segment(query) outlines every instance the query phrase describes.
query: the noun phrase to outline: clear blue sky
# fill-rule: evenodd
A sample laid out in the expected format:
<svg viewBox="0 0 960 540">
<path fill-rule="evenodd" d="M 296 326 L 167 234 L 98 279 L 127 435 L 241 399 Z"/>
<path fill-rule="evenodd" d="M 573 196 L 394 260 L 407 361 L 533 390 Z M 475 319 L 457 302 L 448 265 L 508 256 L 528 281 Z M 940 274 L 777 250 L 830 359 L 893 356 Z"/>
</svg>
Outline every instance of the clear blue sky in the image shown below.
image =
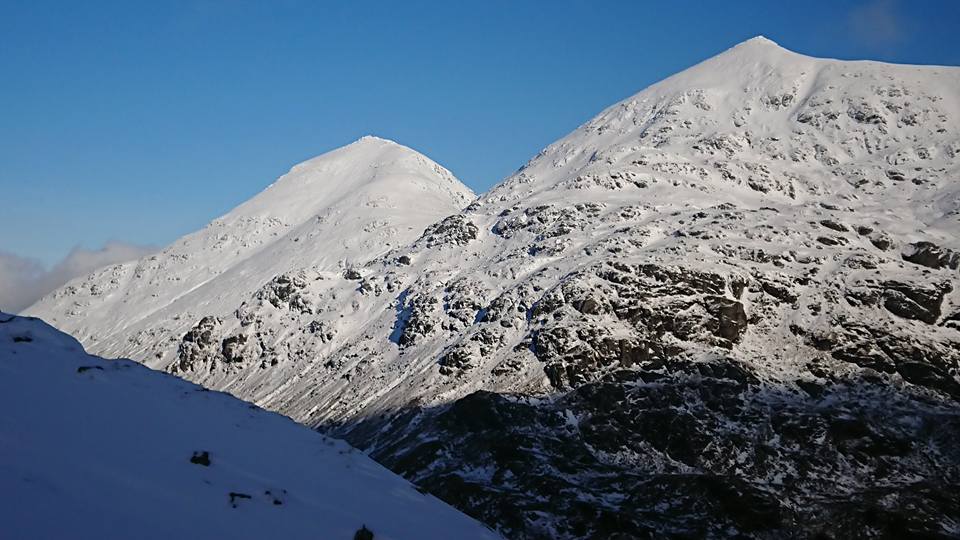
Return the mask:
<svg viewBox="0 0 960 540">
<path fill-rule="evenodd" d="M 293 164 L 371 133 L 399 141 L 439 161 L 477 191 L 485 190 L 524 163 L 539 150 L 616 101 L 754 35 L 763 34 L 793 50 L 811 55 L 945 65 L 960 65 L 960 1 L 844 1 L 764 2 L 462 1 L 180 1 L 0 2 L 0 250 L 52 264 L 77 245 L 95 249 L 109 239 L 160 246 L 198 227 L 258 192 Z"/>
</svg>

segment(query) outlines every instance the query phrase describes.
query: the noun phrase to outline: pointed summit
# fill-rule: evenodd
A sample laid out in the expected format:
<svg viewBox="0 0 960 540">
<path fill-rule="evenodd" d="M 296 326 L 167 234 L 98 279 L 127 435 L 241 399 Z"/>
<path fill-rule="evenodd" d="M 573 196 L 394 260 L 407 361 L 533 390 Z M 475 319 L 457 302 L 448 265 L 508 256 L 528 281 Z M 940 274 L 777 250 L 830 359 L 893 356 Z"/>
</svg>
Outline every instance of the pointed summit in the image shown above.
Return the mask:
<svg viewBox="0 0 960 540">
<path fill-rule="evenodd" d="M 788 55 L 802 56 L 785 48 L 776 42 L 762 35 L 758 35 L 737 44 L 723 52 L 705 61 L 706 62 L 729 55 L 735 55 L 741 58 L 755 57 L 760 58 L 767 58 Z"/>
<path fill-rule="evenodd" d="M 368 134 L 363 136 L 358 139 L 352 144 L 363 143 L 384 143 L 398 145 L 400 144 L 390 139 L 384 138 L 372 134 Z"/>
<path fill-rule="evenodd" d="M 173 336 L 183 335 L 194 322 L 192 312 L 199 304 L 216 317 L 226 316 L 277 277 L 311 272 L 316 280 L 341 273 L 344 266 L 359 265 L 418 237 L 427 226 L 460 210 L 474 198 L 473 193 L 445 168 L 408 147 L 375 136 L 365 138 L 298 164 L 263 191 L 198 231 L 178 240 L 159 253 L 134 262 L 102 270 L 73 281 L 62 291 L 56 291 L 26 310 L 48 320 L 85 342 L 95 333 L 102 351 L 107 351 L 114 336 L 120 348 L 126 333 L 162 328 Z M 84 309 L 70 308 L 77 301 Z M 152 354 L 140 350 L 142 359 Z"/>
<path fill-rule="evenodd" d="M 797 53 L 783 47 L 774 41 L 762 35 L 758 35 L 733 46 L 718 54 L 650 86 L 627 100 L 662 97 L 686 92 L 695 89 L 710 89 L 733 92 L 741 91 L 747 86 L 754 86 L 771 77 L 789 79 L 796 79 L 801 73 L 815 70 L 817 66 L 834 61 L 815 58 Z"/>
<path fill-rule="evenodd" d="M 724 70 L 735 69 L 739 66 L 755 63 L 761 63 L 771 65 L 781 65 L 799 59 L 811 59 L 787 49 L 761 34 L 735 45 L 721 53 L 702 62 L 678 75 L 706 66 L 713 70 Z"/>
<path fill-rule="evenodd" d="M 739 44 L 738 46 L 750 45 L 755 46 L 759 46 L 776 47 L 780 48 L 780 45 L 774 41 L 762 35 L 758 35 Z"/>
<path fill-rule="evenodd" d="M 363 195 L 374 198 L 386 197 L 399 201 L 414 193 L 435 201 L 441 207 L 452 205 L 452 212 L 467 204 L 473 197 L 473 193 L 446 169 L 415 150 L 386 139 L 373 136 L 365 136 L 355 142 L 297 164 L 264 191 L 232 211 L 224 219 L 234 216 L 269 213 L 287 222 L 298 222 L 308 219 L 332 201 L 343 201 Z"/>
<path fill-rule="evenodd" d="M 690 156 L 733 156 L 741 152 L 748 153 L 761 137 L 769 137 L 776 146 L 787 147 L 782 141 L 813 125 L 828 123 L 838 132 L 862 125 L 918 125 L 917 111 L 904 118 L 903 111 L 916 108 L 916 101 L 904 98 L 900 104 L 891 105 L 890 97 L 939 93 L 949 96 L 957 78 L 957 68 L 940 68 L 818 58 L 792 52 L 761 34 L 740 43 L 712 57 L 652 85 L 606 109 L 566 137 L 549 146 L 523 168 L 523 183 L 509 178 L 483 197 L 489 199 L 529 197 L 530 178 L 537 178 L 536 189 L 545 190 L 566 179 L 555 171 L 560 168 L 586 170 L 645 149 L 649 153 L 675 152 L 677 163 L 690 161 Z M 831 160 L 851 159 L 865 150 L 850 141 L 835 142 L 819 132 L 811 134 L 806 148 L 791 149 L 794 161 L 820 151 L 807 148 L 827 148 L 831 145 L 850 146 Z M 782 161 L 791 153 L 784 151 L 773 155 Z M 883 89 L 896 79 L 900 88 Z M 716 168 L 708 162 L 703 171 Z M 679 168 L 672 163 L 663 169 Z M 650 160 L 645 156 L 636 157 L 640 161 Z M 505 190 L 518 191 L 507 196 Z"/>
</svg>

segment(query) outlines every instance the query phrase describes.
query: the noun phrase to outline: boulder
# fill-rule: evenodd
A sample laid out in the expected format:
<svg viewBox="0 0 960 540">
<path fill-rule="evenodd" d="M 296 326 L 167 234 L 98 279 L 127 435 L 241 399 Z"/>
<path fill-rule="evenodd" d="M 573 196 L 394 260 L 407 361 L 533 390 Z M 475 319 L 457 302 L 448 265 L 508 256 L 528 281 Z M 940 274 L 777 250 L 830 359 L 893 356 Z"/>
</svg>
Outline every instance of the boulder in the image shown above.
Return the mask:
<svg viewBox="0 0 960 540">
<path fill-rule="evenodd" d="M 908 245 L 901 254 L 902 258 L 909 262 L 935 269 L 948 268 L 954 270 L 960 268 L 960 253 L 946 248 L 941 247 L 933 243 L 925 241 L 920 241 Z"/>
</svg>

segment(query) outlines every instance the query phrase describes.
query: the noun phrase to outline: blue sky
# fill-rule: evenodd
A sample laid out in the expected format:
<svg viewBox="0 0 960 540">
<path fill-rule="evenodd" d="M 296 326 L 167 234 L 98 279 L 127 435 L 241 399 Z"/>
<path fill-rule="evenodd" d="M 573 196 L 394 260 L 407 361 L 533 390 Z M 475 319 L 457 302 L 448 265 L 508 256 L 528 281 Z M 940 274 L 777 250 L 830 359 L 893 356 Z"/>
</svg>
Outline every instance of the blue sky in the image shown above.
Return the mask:
<svg viewBox="0 0 960 540">
<path fill-rule="evenodd" d="M 425 2 L 189 1 L 57 2 L 0 0 L 0 240 L 0 251 L 53 265 L 75 247 L 96 248 L 108 241 L 162 245 L 197 228 L 258 192 L 293 164 L 371 133 L 399 141 L 441 162 L 477 191 L 485 190 L 524 163 L 539 150 L 616 101 L 754 35 L 763 34 L 793 50 L 810 55 L 946 65 L 960 65 L 960 1 L 657 2 L 569 1 L 541 2 Z"/>
</svg>

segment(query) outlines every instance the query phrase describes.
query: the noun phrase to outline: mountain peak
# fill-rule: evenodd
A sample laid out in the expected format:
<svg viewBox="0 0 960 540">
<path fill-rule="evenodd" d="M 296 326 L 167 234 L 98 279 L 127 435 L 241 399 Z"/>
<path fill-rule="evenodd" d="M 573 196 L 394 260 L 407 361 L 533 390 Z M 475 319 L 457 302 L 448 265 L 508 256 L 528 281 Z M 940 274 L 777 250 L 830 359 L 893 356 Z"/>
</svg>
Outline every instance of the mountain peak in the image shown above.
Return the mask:
<svg viewBox="0 0 960 540">
<path fill-rule="evenodd" d="M 91 298 L 89 287 L 106 278 L 120 294 L 99 296 L 82 317 L 50 318 L 61 327 L 83 338 L 88 327 L 127 329 L 136 324 L 153 327 L 156 320 L 168 321 L 175 335 L 188 330 L 177 321 L 190 321 L 184 316 L 198 300 L 224 317 L 278 275 L 306 271 L 336 273 L 343 264 L 362 264 L 399 245 L 413 241 L 429 225 L 463 208 L 475 197 L 471 190 L 443 167 L 415 150 L 381 138 L 367 137 L 298 164 L 258 194 L 195 233 L 183 237 L 159 253 L 117 269 L 80 278 L 73 291 L 82 298 Z M 72 292 L 50 295 L 30 308 L 36 313 L 63 313 L 60 303 L 77 301 Z M 99 331 L 99 339 L 109 339 L 109 332 Z"/>
<path fill-rule="evenodd" d="M 403 146 L 398 143 L 392 140 L 384 138 L 371 134 L 368 134 L 361 137 L 354 142 L 354 144 L 363 143 L 384 143 L 399 146 Z"/>
<path fill-rule="evenodd" d="M 872 137 L 888 134 L 891 128 L 922 131 L 909 137 L 948 139 L 955 130 L 948 122 L 960 69 L 906 66 L 867 61 L 854 62 L 808 56 L 788 50 L 760 34 L 646 88 L 608 108 L 563 139 L 550 146 L 522 169 L 522 182 L 510 177 L 483 198 L 495 200 L 514 190 L 512 197 L 529 197 L 532 178 L 538 179 L 533 188 L 542 191 L 552 189 L 557 181 L 575 184 L 556 170 L 594 171 L 631 155 L 621 166 L 631 169 L 643 168 L 630 163 L 663 160 L 643 173 L 661 177 L 664 171 L 690 167 L 689 162 L 702 159 L 701 176 L 692 183 L 699 192 L 716 169 L 716 158 L 755 157 L 759 150 L 768 151 L 764 159 L 794 162 L 783 174 L 795 176 L 798 165 L 811 156 L 811 169 L 819 168 L 821 159 L 836 165 L 870 159 L 877 150 Z M 826 176 L 810 173 L 779 189 L 745 186 L 744 197 L 792 193 L 791 199 L 804 190 L 811 199 L 844 191 L 847 187 Z M 910 157 L 897 156 L 896 161 L 929 161 L 933 156 L 920 157 L 912 147 L 901 148 L 896 137 L 884 138 L 883 143 Z M 932 132 L 924 132 L 921 117 L 940 120 Z M 852 130 L 862 131 L 861 137 L 837 138 L 837 133 L 848 133 Z M 889 187 L 882 172 L 874 185 Z M 743 178 L 755 178 L 755 171 L 743 171 Z M 719 178 L 714 189 L 730 180 Z M 849 193 L 847 197 L 864 198 L 863 194 Z M 878 134 L 869 133 L 870 127 L 877 127 Z"/>
<path fill-rule="evenodd" d="M 742 46 L 746 45 L 757 46 L 773 47 L 782 48 L 779 44 L 763 35 L 758 35 L 739 44 L 738 46 Z"/>
<path fill-rule="evenodd" d="M 712 64 L 729 60 L 736 62 L 760 61 L 766 63 L 779 63 L 790 57 L 802 57 L 804 56 L 783 47 L 776 42 L 762 35 L 758 35 L 742 42 L 711 58 L 706 60 L 700 64 Z"/>
<path fill-rule="evenodd" d="M 287 203 L 277 205 L 273 199 L 279 191 L 288 192 L 295 201 L 324 199 L 337 200 L 375 188 L 381 196 L 403 196 L 403 192 L 413 191 L 442 193 L 443 207 L 453 201 L 452 211 L 457 210 L 473 198 L 473 193 L 449 171 L 418 151 L 394 141 L 371 135 L 367 135 L 349 144 L 320 155 L 293 166 L 290 171 L 247 204 L 266 196 L 273 207 L 291 208 Z"/>
</svg>

